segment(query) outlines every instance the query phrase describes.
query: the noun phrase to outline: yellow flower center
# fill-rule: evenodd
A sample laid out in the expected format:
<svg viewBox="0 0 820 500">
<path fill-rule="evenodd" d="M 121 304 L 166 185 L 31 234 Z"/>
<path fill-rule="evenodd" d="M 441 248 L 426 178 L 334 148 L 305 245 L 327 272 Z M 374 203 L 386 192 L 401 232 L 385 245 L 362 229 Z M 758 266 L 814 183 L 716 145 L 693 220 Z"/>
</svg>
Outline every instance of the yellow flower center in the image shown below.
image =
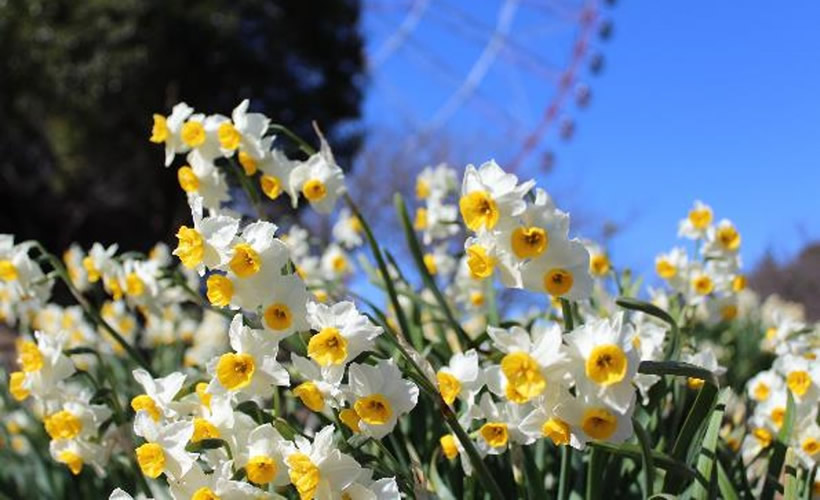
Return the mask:
<svg viewBox="0 0 820 500">
<path fill-rule="evenodd" d="M 528 401 L 542 393 L 546 387 L 546 381 L 540 371 L 540 368 L 535 360 L 527 354 L 522 352 L 516 352 L 505 355 L 501 362 L 501 369 L 507 379 L 507 388 L 506 392 L 509 399 L 514 402 L 521 404 Z"/>
<path fill-rule="evenodd" d="M 437 372 L 437 379 L 439 391 L 442 397 L 447 404 L 452 404 L 460 393 L 461 389 L 461 383 L 455 376 L 450 373 L 442 371 Z"/>
<path fill-rule="evenodd" d="M 251 457 L 245 467 L 247 476 L 250 481 L 258 485 L 263 485 L 272 481 L 277 474 L 278 468 L 273 458 L 268 456 L 260 455 Z"/>
<path fill-rule="evenodd" d="M 348 264 L 347 260 L 344 255 L 340 255 L 334 256 L 331 263 L 333 270 L 337 273 L 342 273 L 348 269 Z"/>
<path fill-rule="evenodd" d="M 25 379 L 25 375 L 22 371 L 11 372 L 9 379 L 9 391 L 16 401 L 23 401 L 31 394 L 23 385 Z"/>
<path fill-rule="evenodd" d="M 518 227 L 511 233 L 511 244 L 513 252 L 519 259 L 534 258 L 542 254 L 547 248 L 549 240 L 547 233 L 544 229 L 537 227 Z"/>
<path fill-rule="evenodd" d="M 96 266 L 92 257 L 91 256 L 87 256 L 82 259 L 82 264 L 88 275 L 89 282 L 94 283 L 100 279 L 101 275 L 99 270 Z"/>
<path fill-rule="evenodd" d="M 552 417 L 545 421 L 541 428 L 543 436 L 551 439 L 555 445 L 566 445 L 570 443 L 570 427 L 568 423 L 558 418 Z"/>
<path fill-rule="evenodd" d="M 322 200 L 327 194 L 327 189 L 324 183 L 318 179 L 310 179 L 303 185 L 302 190 L 303 195 L 311 202 L 317 202 Z"/>
<path fill-rule="evenodd" d="M 320 480 L 320 472 L 317 466 L 313 464 L 308 456 L 302 453 L 294 453 L 287 458 L 287 462 L 289 467 L 289 476 L 292 483 L 299 493 L 301 500 L 308 500 L 313 498 Z"/>
<path fill-rule="evenodd" d="M 688 217 L 692 225 L 697 229 L 702 230 L 709 226 L 712 220 L 712 211 L 707 208 L 702 208 L 700 209 L 693 209 L 689 211 Z"/>
<path fill-rule="evenodd" d="M 441 437 L 439 441 L 443 452 L 446 457 L 451 460 L 458 456 L 458 450 L 455 437 L 451 434 L 448 434 Z"/>
<path fill-rule="evenodd" d="M 166 460 L 164 452 L 161 446 L 155 443 L 147 443 L 140 446 L 136 449 L 136 457 L 141 470 L 144 475 L 151 478 L 156 478 L 160 476 L 164 469 Z"/>
<path fill-rule="evenodd" d="M 226 121 L 219 125 L 217 132 L 217 137 L 222 149 L 233 151 L 239 147 L 241 139 L 241 134 L 231 122 Z"/>
<path fill-rule="evenodd" d="M 303 404 L 314 412 L 318 412 L 322 410 L 325 404 L 323 395 L 316 385 L 316 384 L 311 381 L 306 381 L 294 388 L 293 391 L 294 395 L 300 398 Z"/>
<path fill-rule="evenodd" d="M 165 142 L 170 134 L 170 132 L 167 126 L 167 121 L 165 117 L 159 114 L 153 114 L 153 123 L 151 135 L 149 139 L 150 142 L 159 144 Z"/>
<path fill-rule="evenodd" d="M 792 392 L 799 397 L 803 397 L 807 392 L 811 386 L 812 380 L 808 372 L 801 370 L 791 371 L 787 376 L 787 385 Z"/>
<path fill-rule="evenodd" d="M 810 457 L 820 452 L 820 443 L 816 438 L 812 437 L 808 437 L 801 442 L 801 447 L 805 453 L 807 453 Z"/>
<path fill-rule="evenodd" d="M 132 272 L 127 275 L 125 279 L 126 283 L 126 292 L 129 296 L 134 297 L 139 297 L 144 293 L 145 289 L 145 284 L 139 277 L 136 273 Z"/>
<path fill-rule="evenodd" d="M 220 438 L 220 433 L 216 426 L 204 418 L 197 417 L 193 419 L 194 431 L 191 438 L 191 443 L 196 443 L 206 439 L 216 439 Z"/>
<path fill-rule="evenodd" d="M 732 290 L 735 292 L 739 292 L 745 289 L 747 285 L 747 280 L 746 276 L 741 274 L 734 277 L 732 281 Z"/>
<path fill-rule="evenodd" d="M 500 216 L 496 202 L 491 197 L 489 193 L 485 191 L 474 191 L 462 197 L 459 201 L 460 212 L 464 220 L 467 227 L 472 230 L 476 231 L 483 227 L 489 230 L 494 228 L 498 221 Z"/>
<path fill-rule="evenodd" d="M 18 272 L 14 264 L 9 260 L 0 260 L 0 279 L 6 282 L 14 281 L 18 279 Z"/>
<path fill-rule="evenodd" d="M 180 167 L 177 173 L 178 182 L 183 191 L 187 193 L 197 192 L 200 184 L 198 178 L 191 167 L 186 165 L 187 166 Z"/>
<path fill-rule="evenodd" d="M 263 192 L 269 199 L 273 200 L 277 199 L 280 195 L 282 191 L 282 186 L 280 181 L 277 177 L 270 175 L 265 174 L 260 177 L 260 185 Z"/>
<path fill-rule="evenodd" d="M 220 500 L 220 497 L 213 492 L 214 491 L 207 487 L 201 487 L 195 491 L 190 500 Z"/>
<path fill-rule="evenodd" d="M 414 221 L 414 230 L 421 231 L 427 228 L 428 224 L 428 210 L 422 207 L 418 207 L 416 211 Z"/>
<path fill-rule="evenodd" d="M 349 225 L 352 230 L 357 233 L 361 233 L 364 229 L 362 222 L 357 216 L 354 215 L 349 218 Z"/>
<path fill-rule="evenodd" d="M 308 356 L 321 366 L 338 365 L 343 363 L 347 358 L 347 346 L 348 342 L 336 328 L 326 327 L 318 333 L 310 338 L 308 345 Z"/>
<path fill-rule="evenodd" d="M 468 267 L 469 267 L 471 276 L 475 279 L 484 279 L 492 275 L 495 264 L 495 259 L 487 254 L 486 250 L 482 245 L 474 244 L 466 249 Z"/>
<path fill-rule="evenodd" d="M 695 390 L 699 389 L 703 386 L 705 381 L 703 379 L 692 377 L 688 377 L 687 380 L 687 385 L 690 389 Z"/>
<path fill-rule="evenodd" d="M 59 453 L 57 457 L 58 462 L 65 464 L 69 469 L 73 475 L 78 475 L 82 470 L 84 463 L 83 459 L 77 454 L 68 450 L 64 450 Z"/>
<path fill-rule="evenodd" d="M 494 448 L 501 448 L 507 445 L 508 439 L 508 429 L 507 424 L 499 422 L 486 422 L 479 430 L 480 435 L 488 445 Z"/>
<path fill-rule="evenodd" d="M 752 435 L 758 442 L 763 448 L 767 447 L 771 444 L 773 437 L 771 433 L 767 429 L 763 428 L 756 428 L 752 431 Z"/>
<path fill-rule="evenodd" d="M 146 394 L 142 394 L 135 397 L 131 400 L 131 406 L 134 411 L 146 411 L 155 422 L 160 420 L 161 413 L 155 401 L 151 397 Z"/>
<path fill-rule="evenodd" d="M 582 418 L 582 428 L 587 435 L 596 440 L 606 440 L 616 431 L 617 425 L 617 417 L 607 410 L 602 408 L 592 408 L 586 410 Z"/>
<path fill-rule="evenodd" d="M 430 275 L 436 275 L 438 270 L 436 260 L 433 254 L 428 253 L 423 256 L 423 261 L 425 266 L 427 270 Z"/>
<path fill-rule="evenodd" d="M 19 355 L 19 363 L 23 371 L 29 373 L 39 371 L 43 365 L 43 358 L 39 349 L 35 343 L 31 341 L 23 341 L 18 345 Z"/>
<path fill-rule="evenodd" d="M 202 237 L 196 230 L 185 226 L 181 226 L 176 235 L 178 239 L 178 245 L 173 253 L 178 256 L 185 267 L 190 269 L 194 268 L 201 263 L 204 255 L 204 242 Z"/>
<path fill-rule="evenodd" d="M 200 403 L 208 409 L 210 409 L 212 395 L 207 392 L 208 384 L 207 382 L 201 382 L 196 384 L 195 391 L 200 401 Z"/>
<path fill-rule="evenodd" d="M 339 414 L 339 419 L 350 429 L 355 433 L 360 433 L 359 423 L 361 419 L 355 410 L 348 408 L 342 410 Z"/>
<path fill-rule="evenodd" d="M 425 199 L 429 196 L 431 191 L 429 184 L 425 180 L 421 179 L 417 179 L 415 189 L 416 197 L 419 199 Z"/>
<path fill-rule="evenodd" d="M 72 439 L 78 436 L 82 430 L 83 425 L 81 420 L 67 410 L 62 410 L 49 416 L 44 419 L 44 425 L 46 431 L 52 439 Z"/>
<path fill-rule="evenodd" d="M 192 148 L 201 146 L 206 141 L 206 133 L 203 125 L 201 122 L 193 121 L 188 121 L 181 127 L 181 138 L 186 145 Z"/>
<path fill-rule="evenodd" d="M 776 407 L 771 411 L 770 416 L 772 420 L 779 429 L 782 425 L 785 417 L 785 408 L 781 407 Z"/>
<path fill-rule="evenodd" d="M 377 393 L 372 395 L 366 396 L 358 399 L 354 404 L 354 409 L 361 420 L 368 424 L 375 425 L 379 425 L 387 423 L 391 417 L 393 413 L 390 403 L 383 395 Z"/>
<path fill-rule="evenodd" d="M 728 304 L 721 308 L 721 316 L 723 320 L 728 321 L 734 320 L 737 316 L 739 311 L 738 306 L 734 304 Z"/>
<path fill-rule="evenodd" d="M 471 304 L 476 307 L 482 306 L 485 302 L 485 298 L 483 293 L 476 291 L 470 292 L 469 299 Z"/>
<path fill-rule="evenodd" d="M 247 176 L 250 176 L 256 173 L 257 169 L 257 161 L 250 155 L 243 151 L 240 151 L 238 156 L 239 162 Z"/>
<path fill-rule="evenodd" d="M 692 285 L 696 293 L 700 295 L 707 295 L 711 293 L 714 288 L 714 284 L 710 277 L 706 275 L 699 275 L 692 280 Z"/>
<path fill-rule="evenodd" d="M 768 399 L 770 395 L 770 387 L 766 384 L 762 382 L 758 382 L 753 391 L 753 397 L 758 401 L 764 401 Z"/>
<path fill-rule="evenodd" d="M 626 356 L 622 349 L 618 346 L 613 344 L 603 344 L 595 347 L 591 352 L 586 361 L 585 368 L 586 374 L 589 379 L 600 385 L 611 385 L 622 381 L 627 373 L 628 363 Z"/>
<path fill-rule="evenodd" d="M 229 390 L 235 390 L 243 388 L 250 384 L 255 370 L 255 362 L 251 355 L 243 353 L 226 353 L 221 356 L 217 364 L 217 377 L 220 383 Z"/>
<path fill-rule="evenodd" d="M 241 278 L 247 278 L 257 273 L 261 268 L 262 263 L 259 255 L 248 243 L 240 243 L 235 246 L 232 258 L 229 263 L 229 267 L 235 274 Z"/>
<path fill-rule="evenodd" d="M 591 257 L 590 262 L 590 272 L 598 276 L 602 276 L 608 273 L 611 268 L 611 264 L 607 256 L 603 254 L 596 254 Z"/>
<path fill-rule="evenodd" d="M 717 238 L 723 248 L 730 251 L 734 251 L 738 249 L 741 243 L 741 238 L 739 233 L 734 226 L 728 225 L 719 228 L 717 232 Z"/>
<path fill-rule="evenodd" d="M 289 329 L 292 323 L 292 313 L 289 307 L 283 303 L 275 303 L 265 308 L 264 315 L 265 323 L 270 329 L 279 331 Z"/>
<path fill-rule="evenodd" d="M 574 278 L 571 272 L 564 269 L 557 268 L 549 270 L 544 276 L 544 287 L 549 294 L 555 296 L 562 296 L 570 291 L 574 282 Z"/>
<path fill-rule="evenodd" d="M 656 271 L 658 275 L 667 280 L 675 277 L 677 273 L 677 269 L 672 263 L 665 259 L 661 259 L 656 262 Z"/>
<path fill-rule="evenodd" d="M 226 276 L 219 274 L 213 274 L 206 280 L 207 290 L 207 298 L 212 305 L 218 307 L 225 307 L 229 305 L 232 299 L 234 292 L 234 288 L 230 279 Z"/>
</svg>

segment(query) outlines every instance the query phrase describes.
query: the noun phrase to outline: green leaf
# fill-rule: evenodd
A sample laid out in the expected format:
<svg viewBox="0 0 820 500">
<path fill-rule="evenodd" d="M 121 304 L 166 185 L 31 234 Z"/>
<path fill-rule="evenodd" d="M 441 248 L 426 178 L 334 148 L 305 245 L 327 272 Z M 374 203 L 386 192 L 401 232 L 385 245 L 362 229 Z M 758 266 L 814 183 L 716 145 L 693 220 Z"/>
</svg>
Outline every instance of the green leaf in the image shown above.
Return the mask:
<svg viewBox="0 0 820 500">
<path fill-rule="evenodd" d="M 715 389 L 720 387 L 718 376 L 709 370 L 688 363 L 677 361 L 642 361 L 639 366 L 638 372 L 644 374 L 682 376 L 704 380 L 708 385 L 712 385 Z"/>
<path fill-rule="evenodd" d="M 671 336 L 664 355 L 664 359 L 669 360 L 676 359 L 680 345 L 680 332 L 676 322 L 669 313 L 658 307 L 653 304 L 633 298 L 623 296 L 616 299 L 616 304 L 623 308 L 642 312 L 660 319 L 670 325 L 671 332 Z"/>
<path fill-rule="evenodd" d="M 717 462 L 718 480 L 718 485 L 721 497 L 725 500 L 738 500 L 739 496 L 731 480 L 719 460 Z"/>
<path fill-rule="evenodd" d="M 707 383 L 703 384 L 675 440 L 671 454 L 672 459 L 685 462 L 689 449 L 697 435 L 711 413 L 717 398 L 717 386 L 710 383 L 708 378 L 703 378 Z M 682 488 L 682 476 L 675 474 L 666 474 L 662 491 L 675 494 Z"/>
<path fill-rule="evenodd" d="M 729 396 L 728 388 L 723 390 L 720 395 L 718 403 L 712 413 L 709 422 L 701 447 L 697 462 L 697 470 L 703 478 L 709 481 L 708 489 L 697 482 L 693 485 L 693 497 L 700 500 L 712 497 L 716 485 L 714 480 L 717 472 L 715 468 L 716 454 L 718 438 L 726 403 Z"/>
<path fill-rule="evenodd" d="M 589 455 L 589 464 L 587 469 L 586 486 L 586 500 L 594 500 L 602 498 L 603 490 L 602 492 L 603 483 L 602 479 L 606 467 L 608 455 L 605 450 L 598 448 L 593 448 Z"/>
<path fill-rule="evenodd" d="M 686 464 L 671 457 L 661 452 L 652 450 L 652 458 L 656 467 L 664 470 L 668 473 L 672 473 L 685 479 L 695 479 L 697 476 L 697 472 Z M 636 461 L 642 460 L 643 454 L 639 446 L 631 444 L 625 444 L 615 445 L 610 443 L 600 442 L 592 442 L 588 444 L 592 447 L 605 449 L 608 452 L 630 458 Z"/>
<path fill-rule="evenodd" d="M 797 500 L 800 481 L 797 476 L 798 466 L 793 449 L 788 449 L 786 453 L 785 470 L 785 483 L 783 496 L 784 500 Z"/>
<path fill-rule="evenodd" d="M 654 491 L 655 473 L 655 469 L 654 460 L 652 454 L 652 445 L 651 438 L 645 428 L 641 425 L 639 421 L 633 417 L 632 421 L 634 430 L 641 448 L 645 478 L 644 495 L 647 497 L 651 497 Z"/>
</svg>

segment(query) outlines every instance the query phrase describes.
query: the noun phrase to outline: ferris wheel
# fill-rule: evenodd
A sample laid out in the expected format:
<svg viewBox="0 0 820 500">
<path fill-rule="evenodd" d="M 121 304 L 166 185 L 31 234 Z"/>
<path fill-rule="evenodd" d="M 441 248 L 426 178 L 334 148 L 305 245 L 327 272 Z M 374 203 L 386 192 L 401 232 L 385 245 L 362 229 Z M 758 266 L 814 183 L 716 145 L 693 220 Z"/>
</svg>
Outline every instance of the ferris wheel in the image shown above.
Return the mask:
<svg viewBox="0 0 820 500">
<path fill-rule="evenodd" d="M 579 113 L 591 100 L 591 78 L 601 70 L 603 63 L 602 46 L 613 30 L 604 1 L 595 0 L 364 0 L 362 25 L 367 41 L 366 52 L 369 83 L 369 96 L 365 114 L 370 128 L 401 125 L 405 148 L 417 148 L 432 137 L 442 134 L 476 138 L 476 145 L 503 162 L 506 168 L 517 169 L 526 166 L 551 166 L 554 141 L 572 139 Z"/>
</svg>

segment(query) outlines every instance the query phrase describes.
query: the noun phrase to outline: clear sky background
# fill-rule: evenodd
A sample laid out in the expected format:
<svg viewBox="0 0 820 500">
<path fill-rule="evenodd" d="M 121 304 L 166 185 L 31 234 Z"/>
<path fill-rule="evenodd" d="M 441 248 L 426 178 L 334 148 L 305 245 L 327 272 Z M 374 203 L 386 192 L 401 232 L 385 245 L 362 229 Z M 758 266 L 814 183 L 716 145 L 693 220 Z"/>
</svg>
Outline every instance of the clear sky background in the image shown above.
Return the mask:
<svg viewBox="0 0 820 500">
<path fill-rule="evenodd" d="M 727 217 L 737 223 L 743 238 L 743 254 L 747 270 L 770 249 L 778 259 L 789 258 L 807 242 L 820 240 L 820 34 L 820 2 L 647 2 L 623 1 L 607 12 L 614 23 L 614 36 L 604 47 L 606 66 L 603 74 L 591 80 L 594 98 L 588 110 L 571 113 L 578 118 L 577 133 L 571 142 L 563 143 L 552 133 L 543 144 L 557 151 L 556 170 L 540 179 L 538 184 L 573 202 L 589 220 L 613 220 L 622 228 L 609 247 L 617 263 L 644 271 L 651 270 L 654 256 L 675 244 L 677 223 L 697 198 L 713 206 L 717 218 Z M 423 42 L 432 43 L 446 60 L 458 67 L 460 60 L 472 61 L 472 53 L 425 27 L 415 35 Z M 367 97 L 365 123 L 376 123 L 392 111 L 382 86 L 375 86 Z M 407 89 L 415 106 L 435 107 L 437 86 L 419 83 Z M 407 81 L 407 66 L 399 56 L 379 69 L 399 81 Z M 481 97 L 518 106 L 522 104 L 495 88 L 489 77 Z M 488 2 L 470 12 L 493 23 L 499 4 Z M 574 25 L 567 23 L 550 43 L 568 47 Z M 466 123 L 459 126 L 459 119 L 476 122 L 469 117 L 455 117 L 450 133 L 477 134 Z M 537 95 L 541 79 L 521 84 Z M 365 37 L 370 26 L 365 18 Z"/>
</svg>

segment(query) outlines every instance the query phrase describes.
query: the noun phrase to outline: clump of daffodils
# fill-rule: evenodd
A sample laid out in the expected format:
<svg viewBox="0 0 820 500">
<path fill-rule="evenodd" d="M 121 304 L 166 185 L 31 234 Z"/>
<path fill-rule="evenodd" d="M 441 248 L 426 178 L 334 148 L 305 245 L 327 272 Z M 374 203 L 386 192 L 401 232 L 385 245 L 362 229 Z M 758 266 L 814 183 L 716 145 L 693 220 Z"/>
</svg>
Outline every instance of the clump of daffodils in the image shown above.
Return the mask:
<svg viewBox="0 0 820 500">
<path fill-rule="evenodd" d="M 532 180 L 523 181 L 493 161 L 459 171 L 444 164 L 424 168 L 415 181 L 415 213 L 396 200 L 411 255 L 384 249 L 347 190 L 344 173 L 318 128 L 319 148 L 312 147 L 242 101 L 229 115 L 199 113 L 181 102 L 167 116 L 156 114 L 149 141 L 164 146 L 164 166 L 174 168 L 192 217 L 177 230 L 174 245 L 156 244 L 145 253 L 120 250 L 116 243 L 71 246 L 58 258 L 35 242 L 15 242 L 13 235 L 0 235 L 0 319 L 17 330 L 15 369 L 8 374 L 0 411 L 0 457 L 25 471 L 27 454 L 40 453 L 58 477 L 73 475 L 117 499 L 147 497 L 203 500 L 221 498 L 382 499 L 484 492 L 498 499 L 508 490 L 534 497 L 554 488 L 579 489 L 567 473 L 614 479 L 612 496 L 651 496 L 652 490 L 681 495 L 688 486 L 673 474 L 701 468 L 700 459 L 676 441 L 716 436 L 720 466 L 730 483 L 747 484 L 751 495 L 769 494 L 782 445 L 804 491 L 818 488 L 811 475 L 820 454 L 818 332 L 793 306 L 771 297 L 760 307 L 741 270 L 740 233 L 728 219 L 715 221 L 710 207 L 698 201 L 679 225 L 679 236 L 694 241 L 694 253 L 678 246 L 656 258 L 657 282 L 644 293 L 628 271 L 617 269 L 604 244 L 579 237 L 550 194 Z M 327 236 L 289 219 L 268 220 L 268 203 L 287 196 L 293 209 L 305 204 L 327 221 Z M 683 438 L 688 407 L 700 431 Z M 75 301 L 66 305 L 50 294 L 61 285 Z M 646 472 L 645 447 L 654 448 L 656 472 Z M 734 367 L 733 357 L 755 355 L 749 368 Z M 706 430 L 712 414 L 721 415 L 719 433 Z M 300 153 L 287 155 L 284 141 L 295 141 Z M 33 481 L 31 495 L 49 496 Z"/>
</svg>

